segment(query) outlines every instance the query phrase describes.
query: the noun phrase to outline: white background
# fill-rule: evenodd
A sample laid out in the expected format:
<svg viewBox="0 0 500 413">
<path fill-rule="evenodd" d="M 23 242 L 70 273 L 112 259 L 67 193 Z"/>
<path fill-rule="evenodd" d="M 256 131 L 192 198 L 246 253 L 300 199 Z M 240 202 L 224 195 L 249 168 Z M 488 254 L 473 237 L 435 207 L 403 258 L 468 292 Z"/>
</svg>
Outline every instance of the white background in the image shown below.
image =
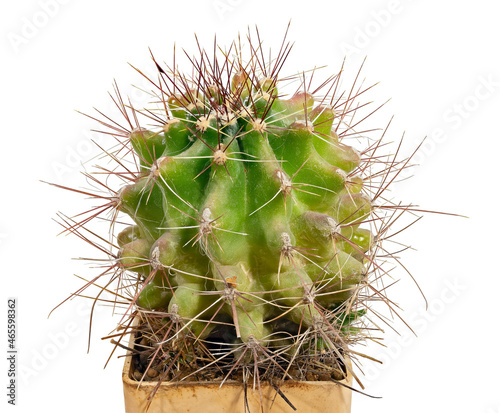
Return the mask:
<svg viewBox="0 0 500 413">
<path fill-rule="evenodd" d="M 2 134 L 0 162 L 0 255 L 2 271 L 1 315 L 6 318 L 6 297 L 17 297 L 19 306 L 18 330 L 19 372 L 18 406 L 9 410 L 20 412 L 122 412 L 121 373 L 122 359 L 113 358 L 106 369 L 102 370 L 112 345 L 99 339 L 115 326 L 108 309 L 99 310 L 94 325 L 91 350 L 87 355 L 88 303 L 84 300 L 69 302 L 47 319 L 49 311 L 82 283 L 71 274 L 88 275 L 87 266 L 70 258 L 95 255 L 75 237 L 56 237 L 60 227 L 52 220 L 59 210 L 70 214 L 81 210 L 81 197 L 50 187 L 39 179 L 74 187 L 82 184 L 79 164 L 98 153 L 88 147 L 94 122 L 74 111 L 91 112 L 94 106 L 108 112 L 111 104 L 107 95 L 115 78 L 125 93 L 141 98 L 128 84 L 140 84 L 140 77 L 127 63 L 140 67 L 150 66 L 149 46 L 160 60 L 170 61 L 174 42 L 194 53 L 194 31 L 205 45 L 210 45 L 216 32 L 219 44 L 225 45 L 256 23 L 267 46 L 277 47 L 291 18 L 290 40 L 296 41 L 287 68 L 293 72 L 327 64 L 335 72 L 347 54 L 349 71 L 355 68 L 368 56 L 364 71 L 368 83 L 381 82 L 372 94 L 377 103 L 393 98 L 375 118 L 383 127 L 392 113 L 396 115 L 389 139 L 398 140 L 405 131 L 407 153 L 427 135 L 429 139 L 416 158 L 421 165 L 410 180 L 395 185 L 395 197 L 427 209 L 460 213 L 469 219 L 428 215 L 400 238 L 417 249 L 404 255 L 405 263 L 418 280 L 430 304 L 429 311 L 405 272 L 394 275 L 402 281 L 390 291 L 392 299 L 404 308 L 402 314 L 419 334 L 417 339 L 398 322 L 399 337 L 387 329 L 385 348 L 374 346 L 364 350 L 386 362 L 380 367 L 366 363 L 366 392 L 383 398 L 377 400 L 358 395 L 353 396 L 353 412 L 419 412 L 500 413 L 498 331 L 498 197 L 500 70 L 498 10 L 492 1 L 480 0 L 472 2 L 419 0 L 383 1 L 278 2 L 241 0 L 199 1 L 26 1 L 2 2 L 0 14 L 2 61 L 0 72 Z M 2 389 L 1 410 L 6 406 L 7 367 L 4 360 L 0 374 Z M 6 332 L 1 332 L 1 347 L 6 349 Z"/>
</svg>

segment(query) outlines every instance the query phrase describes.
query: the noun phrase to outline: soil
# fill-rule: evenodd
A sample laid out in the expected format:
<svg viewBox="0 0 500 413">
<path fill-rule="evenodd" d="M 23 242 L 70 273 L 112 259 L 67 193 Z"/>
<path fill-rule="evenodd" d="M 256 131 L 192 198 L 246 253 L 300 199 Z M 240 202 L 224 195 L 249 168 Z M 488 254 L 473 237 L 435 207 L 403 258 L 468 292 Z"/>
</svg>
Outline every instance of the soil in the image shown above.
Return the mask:
<svg viewBox="0 0 500 413">
<path fill-rule="evenodd" d="M 243 383 L 245 375 L 247 380 L 253 380 L 253 375 L 258 374 L 258 378 L 261 382 L 268 381 L 274 386 L 278 386 L 283 380 L 306 381 L 341 381 L 347 377 L 347 369 L 343 361 L 331 354 L 300 355 L 295 358 L 294 363 L 290 366 L 290 356 L 284 353 L 277 354 L 279 349 L 256 347 L 256 351 L 247 351 L 246 355 L 241 355 L 245 348 L 242 344 L 240 352 L 230 353 L 231 345 L 218 337 L 216 342 L 205 341 L 194 344 L 194 340 L 188 337 L 179 338 L 175 341 L 171 339 L 167 345 L 154 345 L 150 339 L 146 326 L 142 325 L 134 328 L 135 336 L 132 361 L 133 365 L 132 378 L 138 381 L 213 382 L 220 382 L 225 381 Z M 213 363 L 216 358 L 220 359 L 217 363 Z"/>
</svg>

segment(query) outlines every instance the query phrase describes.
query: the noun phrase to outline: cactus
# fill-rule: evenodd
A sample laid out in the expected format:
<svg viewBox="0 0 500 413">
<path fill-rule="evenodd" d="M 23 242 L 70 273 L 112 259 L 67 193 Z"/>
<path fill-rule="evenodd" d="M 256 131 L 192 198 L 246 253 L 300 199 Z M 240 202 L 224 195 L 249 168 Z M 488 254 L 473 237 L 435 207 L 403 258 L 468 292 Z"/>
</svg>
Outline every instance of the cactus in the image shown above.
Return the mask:
<svg viewBox="0 0 500 413">
<path fill-rule="evenodd" d="M 366 336 L 367 322 L 363 321 L 370 299 L 385 299 L 375 284 L 388 273 L 382 266 L 392 255 L 380 245 L 396 215 L 410 209 L 383 199 L 382 194 L 408 162 L 378 156 L 382 138 L 370 142 L 360 152 L 347 143 L 364 134 L 354 116 L 365 106 L 357 101 L 367 89 L 353 85 L 345 94 L 339 91 L 342 70 L 313 89 L 305 74 L 283 77 L 280 70 L 291 48 L 285 40 L 276 59 L 266 62 L 250 37 L 250 54 L 245 60 L 239 46 L 212 58 L 203 50 L 192 62 L 193 76 L 188 76 L 153 59 L 157 72 L 155 77 L 142 74 L 152 85 L 152 105 L 139 110 L 123 99 L 118 87 L 114 100 L 124 120 L 97 119 L 118 144 L 104 152 L 113 166 L 101 166 L 96 175 L 86 175 L 106 193 L 77 191 L 104 200 L 104 205 L 91 209 L 81 220 L 64 217 L 65 228 L 87 240 L 97 235 L 87 227 L 98 214 L 110 213 L 111 240 L 98 236 L 97 248 L 107 253 L 112 263 L 90 283 L 101 287 L 97 300 L 117 282 L 114 301 L 123 308 L 118 344 L 126 333 L 136 332 L 138 348 L 127 347 L 139 357 L 138 379 L 148 379 L 161 373 L 162 380 L 221 375 L 235 378 L 251 362 L 255 367 L 251 374 L 262 380 L 279 374 L 282 378 L 317 379 L 326 371 L 330 380 L 340 380 L 351 367 L 346 360 L 350 344 Z M 285 89 L 293 79 L 298 90 L 286 95 Z M 304 367 L 314 362 L 316 370 L 312 377 Z M 127 216 L 131 223 L 118 230 Z"/>
</svg>

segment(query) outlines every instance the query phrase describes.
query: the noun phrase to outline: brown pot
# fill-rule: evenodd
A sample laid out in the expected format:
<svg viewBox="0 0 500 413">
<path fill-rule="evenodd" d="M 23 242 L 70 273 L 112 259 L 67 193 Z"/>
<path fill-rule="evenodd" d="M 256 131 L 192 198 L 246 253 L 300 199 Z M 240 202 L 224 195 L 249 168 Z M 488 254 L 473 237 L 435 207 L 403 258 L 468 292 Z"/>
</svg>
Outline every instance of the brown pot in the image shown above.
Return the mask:
<svg viewBox="0 0 500 413">
<path fill-rule="evenodd" d="M 131 356 L 127 356 L 123 372 L 123 381 L 126 413 L 175 413 L 179 412 L 202 413 L 239 413 L 256 412 L 293 413 L 293 409 L 276 391 L 273 387 L 266 383 L 262 383 L 261 388 L 263 408 L 261 411 L 259 391 L 257 387 L 253 389 L 249 384 L 247 390 L 248 407 L 245 411 L 245 394 L 242 383 L 226 382 L 222 387 L 216 382 L 162 382 L 148 410 L 146 410 L 147 399 L 158 382 L 145 381 L 140 384 L 133 377 L 133 365 Z M 297 412 L 312 413 L 349 413 L 351 409 L 351 390 L 338 384 L 328 381 L 309 382 L 305 381 L 287 381 L 280 386 L 280 390 L 295 408 Z M 352 386 L 352 375 L 341 382 L 349 386 Z"/>
</svg>

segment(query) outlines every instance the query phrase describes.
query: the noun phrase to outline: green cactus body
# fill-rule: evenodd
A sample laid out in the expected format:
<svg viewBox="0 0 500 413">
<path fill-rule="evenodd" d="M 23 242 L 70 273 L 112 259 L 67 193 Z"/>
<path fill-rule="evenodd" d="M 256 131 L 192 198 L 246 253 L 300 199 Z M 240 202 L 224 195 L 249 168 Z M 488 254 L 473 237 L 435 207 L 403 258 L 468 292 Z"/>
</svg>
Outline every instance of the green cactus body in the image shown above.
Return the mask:
<svg viewBox="0 0 500 413">
<path fill-rule="evenodd" d="M 209 89 L 195 97 L 186 93 L 169 99 L 169 118 L 161 128 L 149 130 L 139 128 L 130 132 L 130 141 L 140 161 L 142 172 L 135 182 L 120 190 L 120 207 L 136 222 L 117 236 L 121 245 L 120 262 L 127 271 L 137 271 L 147 282 L 135 299 L 135 304 L 148 310 L 167 311 L 175 305 L 178 316 L 203 338 L 208 338 L 211 329 L 201 327 L 224 314 L 232 318 L 236 337 L 244 342 L 253 337 L 266 347 L 271 333 L 279 331 L 277 320 L 283 317 L 298 325 L 313 327 L 323 308 L 333 308 L 348 300 L 365 278 L 365 258 L 373 238 L 368 229 L 358 227 L 371 213 L 370 199 L 362 193 L 363 181 L 354 174 L 361 158 L 354 149 L 339 142 L 334 130 L 335 112 L 331 107 L 317 104 L 310 93 L 300 93 L 288 100 L 278 97 L 277 80 L 259 79 L 255 86 L 244 85 L 239 97 L 235 91 L 241 72 L 232 77 L 233 91 L 221 87 Z M 223 304 L 219 313 L 214 313 L 217 298 Z M 156 270 L 156 277 L 148 277 L 147 270 Z M 246 73 L 249 80 L 253 74 Z"/>
</svg>

